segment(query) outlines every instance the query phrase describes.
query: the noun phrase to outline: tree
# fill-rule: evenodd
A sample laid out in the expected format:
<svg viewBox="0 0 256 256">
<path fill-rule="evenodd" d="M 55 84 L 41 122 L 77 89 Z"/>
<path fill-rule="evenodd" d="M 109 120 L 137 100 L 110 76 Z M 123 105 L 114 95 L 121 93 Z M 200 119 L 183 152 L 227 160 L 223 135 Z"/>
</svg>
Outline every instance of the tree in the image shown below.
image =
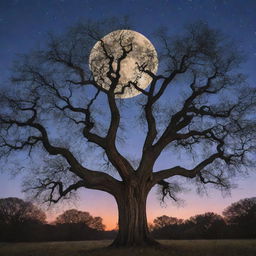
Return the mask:
<svg viewBox="0 0 256 256">
<path fill-rule="evenodd" d="M 187 220 L 181 220 L 176 218 L 165 216 L 158 217 L 153 221 L 156 223 L 155 228 L 152 233 L 155 238 L 162 239 L 215 239 L 224 238 L 227 233 L 227 229 L 225 221 L 222 216 L 219 215 L 212 212 L 207 212 L 207 213 L 196 215 L 191 217 Z"/>
<path fill-rule="evenodd" d="M 190 233 L 192 236 L 192 238 L 218 238 L 223 237 L 223 232 L 224 234 L 226 224 L 225 223 L 224 219 L 219 215 L 212 212 L 207 212 L 207 213 L 196 215 L 190 218 L 186 223 L 186 224 L 189 228 L 190 225 Z"/>
<path fill-rule="evenodd" d="M 33 203 L 23 201 L 22 199 L 10 197 L 11 198 L 4 198 L 0 199 L 0 223 L 8 225 L 17 225 L 26 223 L 30 222 L 35 223 L 45 223 L 46 217 L 45 213 L 41 210 L 32 204 Z"/>
<path fill-rule="evenodd" d="M 237 202 L 233 203 L 229 206 L 223 211 L 223 215 L 225 218 L 227 222 L 231 227 L 231 230 L 233 227 L 233 233 L 235 233 L 235 236 L 242 237 L 255 238 L 256 236 L 256 197 L 251 197 L 253 198 L 248 198 L 242 199 Z"/>
<path fill-rule="evenodd" d="M 242 199 L 237 202 L 233 203 L 229 206 L 223 211 L 223 214 L 229 224 L 238 224 L 241 222 L 256 221 L 256 197 L 251 197 L 253 198 L 248 198 Z"/>
<path fill-rule="evenodd" d="M 154 224 L 154 228 L 158 229 L 161 228 L 171 225 L 178 225 L 182 223 L 184 221 L 181 219 L 179 219 L 175 217 L 170 217 L 168 216 L 165 215 L 158 217 L 156 219 L 155 218 L 153 222 Z"/>
<path fill-rule="evenodd" d="M 88 212 L 85 212 L 79 211 L 75 209 L 71 209 L 66 211 L 62 214 L 60 215 L 56 218 L 56 223 L 59 224 L 67 224 L 82 223 L 86 225 L 91 228 L 99 230 L 104 230 L 105 227 L 102 222 L 102 218 L 100 217 L 95 217 L 91 216 Z"/>
<path fill-rule="evenodd" d="M 164 215 L 154 219 L 153 224 L 154 222 L 154 225 L 152 229 L 152 233 L 153 237 L 160 239 L 180 239 L 182 234 L 184 233 L 182 228 L 183 226 L 183 219 L 179 219 L 175 217 L 171 217 Z"/>
<path fill-rule="evenodd" d="M 76 25 L 62 35 L 50 36 L 47 44 L 16 61 L 10 86 L 3 87 L 1 95 L 0 121 L 1 133 L 1 156 L 14 157 L 17 152 L 26 150 L 35 161 L 26 168 L 31 170 L 30 177 L 25 181 L 26 191 L 35 191 L 35 197 L 40 197 L 43 201 L 56 203 L 73 195 L 76 190 L 83 188 L 100 190 L 111 194 L 117 202 L 119 214 L 119 232 L 112 246 L 123 246 L 155 244 L 148 231 L 146 215 L 146 201 L 149 191 L 155 186 L 159 186 L 164 201 L 165 196 L 177 200 L 176 194 L 180 191 L 180 186 L 172 181 L 177 177 L 195 181 L 199 189 L 203 189 L 208 184 L 221 189 L 231 189 L 230 178 L 252 164 L 255 147 L 255 88 L 249 87 L 238 69 L 242 59 L 236 48 L 220 33 L 201 22 L 186 27 L 183 34 L 174 38 L 169 36 L 163 29 L 158 32 L 159 44 L 159 74 L 156 75 L 147 68 L 153 64 L 143 58 L 134 66 L 139 79 L 142 74 L 150 75 L 151 81 L 147 89 L 140 88 L 137 79 L 128 82 L 117 92 L 121 64 L 135 48 L 132 37 L 127 36 L 125 30 L 116 38 L 118 53 L 101 39 L 107 33 L 117 29 L 130 29 L 127 25 L 114 20 L 110 22 L 91 22 Z M 176 167 L 170 163 L 165 169 L 157 169 L 155 164 L 162 152 L 179 152 L 184 160 Z M 98 40 L 101 53 L 93 66 L 100 74 L 94 79 L 89 69 L 89 54 L 91 49 Z M 124 145 L 130 137 L 144 132 L 145 136 L 135 137 L 139 159 L 131 159 Z M 139 96 L 127 100 L 120 97 L 126 88 L 140 91 Z M 184 165 L 191 153 L 195 156 L 188 166 Z M 142 112 L 140 122 L 136 122 L 139 115 Z M 142 122 L 143 130 L 138 126 Z"/>
<path fill-rule="evenodd" d="M 6 242 L 15 241 L 25 241 L 30 238 L 35 239 L 36 240 L 41 234 L 41 226 L 45 223 L 46 217 L 45 213 L 30 202 L 23 201 L 22 199 L 11 197 L 7 198 L 1 198 L 0 201 L 0 241 L 8 241 Z M 37 232 L 33 232 L 36 228 Z"/>
</svg>

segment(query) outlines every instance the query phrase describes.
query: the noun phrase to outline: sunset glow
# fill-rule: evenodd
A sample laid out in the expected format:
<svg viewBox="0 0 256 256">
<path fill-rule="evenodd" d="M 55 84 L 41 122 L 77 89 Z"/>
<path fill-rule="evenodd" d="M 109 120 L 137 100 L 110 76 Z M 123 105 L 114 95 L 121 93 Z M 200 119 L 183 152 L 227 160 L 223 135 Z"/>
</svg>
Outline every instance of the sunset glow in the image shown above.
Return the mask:
<svg viewBox="0 0 256 256">
<path fill-rule="evenodd" d="M 165 206 L 161 206 L 159 200 L 158 202 L 156 192 L 155 190 L 150 193 L 147 201 L 148 203 L 147 209 L 148 223 L 153 223 L 154 218 L 164 215 L 185 219 L 198 214 L 202 214 L 206 212 L 214 212 L 218 214 L 221 214 L 225 207 L 238 200 L 249 197 L 256 194 L 254 183 L 247 180 L 242 180 L 239 188 L 233 191 L 232 196 L 223 197 L 220 192 L 210 191 L 209 196 L 189 195 L 185 194 L 183 198 L 185 201 L 183 205 L 178 206 L 169 200 Z M 87 211 L 94 216 L 99 216 L 103 218 L 103 222 L 106 227 L 106 230 L 111 230 L 116 229 L 118 221 L 118 215 L 116 202 L 112 197 L 105 193 L 101 192 L 96 192 L 92 193 L 88 190 L 81 194 L 81 201 L 78 201 L 69 205 L 64 205 L 63 208 L 55 209 L 54 208 L 48 212 L 48 221 L 53 222 L 57 216 L 67 209 L 75 208 L 82 211 Z M 0 188 L 0 192 L 4 193 Z M 255 180 L 256 176 L 253 176 Z"/>
</svg>

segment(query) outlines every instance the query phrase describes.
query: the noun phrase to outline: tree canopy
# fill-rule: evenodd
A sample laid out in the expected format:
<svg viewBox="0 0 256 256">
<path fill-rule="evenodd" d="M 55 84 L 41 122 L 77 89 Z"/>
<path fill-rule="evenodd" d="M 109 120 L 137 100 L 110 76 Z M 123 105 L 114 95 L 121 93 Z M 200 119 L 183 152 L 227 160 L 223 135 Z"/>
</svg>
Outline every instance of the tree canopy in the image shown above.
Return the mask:
<svg viewBox="0 0 256 256">
<path fill-rule="evenodd" d="M 154 228 L 162 228 L 170 225 L 181 224 L 183 221 L 183 219 L 179 219 L 175 217 L 172 217 L 164 215 L 159 217 L 158 217 L 154 219 L 153 224 L 154 222 Z"/>
<path fill-rule="evenodd" d="M 242 199 L 237 202 L 233 203 L 229 206 L 223 211 L 223 214 L 228 222 L 228 223 L 233 224 L 237 224 L 242 222 L 247 223 L 245 222 L 249 223 L 251 220 L 254 221 L 256 220 L 256 197 L 251 197 L 253 198 L 248 198 Z"/>
<path fill-rule="evenodd" d="M 11 197 L 7 198 L 0 199 L 0 223 L 2 224 L 13 225 L 17 225 L 30 222 L 37 223 L 45 223 L 46 221 L 46 216 L 44 212 L 30 202 L 23 201 L 22 199 Z"/>
<path fill-rule="evenodd" d="M 100 217 L 94 217 L 89 214 L 91 213 L 80 211 L 75 209 L 71 209 L 69 210 L 68 210 L 63 213 L 56 218 L 56 223 L 59 224 L 67 224 L 78 223 L 82 223 L 86 225 L 91 228 L 98 230 L 103 230 L 106 228 L 105 227 L 102 222 L 102 218 Z"/>
</svg>

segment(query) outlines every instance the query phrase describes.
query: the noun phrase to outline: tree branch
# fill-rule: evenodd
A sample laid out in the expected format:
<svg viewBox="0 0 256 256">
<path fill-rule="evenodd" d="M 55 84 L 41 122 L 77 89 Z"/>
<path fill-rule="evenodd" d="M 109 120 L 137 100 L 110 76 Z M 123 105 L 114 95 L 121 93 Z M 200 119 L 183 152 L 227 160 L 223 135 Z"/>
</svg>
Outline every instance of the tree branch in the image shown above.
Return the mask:
<svg viewBox="0 0 256 256">
<path fill-rule="evenodd" d="M 119 189 L 120 186 L 118 181 L 108 174 L 97 171 L 90 170 L 82 166 L 68 149 L 54 146 L 50 143 L 46 129 L 42 125 L 38 123 L 34 123 L 29 120 L 25 122 L 21 122 L 16 120 L 9 119 L 5 119 L 0 116 L 0 120 L 1 124 L 16 125 L 19 127 L 30 127 L 34 128 L 40 132 L 41 136 L 37 137 L 37 141 L 41 141 L 43 145 L 47 152 L 51 155 L 60 155 L 65 158 L 71 167 L 70 170 L 83 180 L 88 188 L 99 189 L 108 192 L 112 194 L 116 192 L 112 187 Z M 28 142 L 24 143 L 28 145 Z"/>
</svg>

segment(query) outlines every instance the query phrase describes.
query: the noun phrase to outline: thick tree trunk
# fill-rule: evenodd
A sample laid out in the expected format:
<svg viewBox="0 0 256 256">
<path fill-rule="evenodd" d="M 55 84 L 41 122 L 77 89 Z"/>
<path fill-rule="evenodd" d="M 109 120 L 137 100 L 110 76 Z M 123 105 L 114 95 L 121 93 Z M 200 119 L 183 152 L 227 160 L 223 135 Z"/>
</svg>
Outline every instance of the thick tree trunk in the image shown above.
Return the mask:
<svg viewBox="0 0 256 256">
<path fill-rule="evenodd" d="M 117 247 L 126 246 L 139 246 L 158 245 L 158 243 L 150 236 L 147 223 L 146 208 L 146 202 L 148 191 L 143 185 L 137 183 L 132 185 L 130 184 L 124 186 L 124 189 L 120 195 L 116 198 L 118 206 L 119 216 L 119 229 L 118 234 L 111 246 Z"/>
</svg>

